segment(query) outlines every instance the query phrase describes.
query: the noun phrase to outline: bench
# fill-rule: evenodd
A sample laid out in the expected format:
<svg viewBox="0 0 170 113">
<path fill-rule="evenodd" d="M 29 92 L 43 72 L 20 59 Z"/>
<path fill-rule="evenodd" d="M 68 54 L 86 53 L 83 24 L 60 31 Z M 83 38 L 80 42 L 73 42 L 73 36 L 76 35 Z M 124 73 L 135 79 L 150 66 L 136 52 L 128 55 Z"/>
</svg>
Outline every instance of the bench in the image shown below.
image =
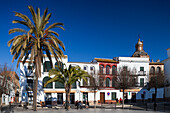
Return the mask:
<svg viewBox="0 0 170 113">
<path fill-rule="evenodd" d="M 105 100 L 105 103 L 108 104 L 115 104 L 116 102 L 116 100 Z"/>
</svg>

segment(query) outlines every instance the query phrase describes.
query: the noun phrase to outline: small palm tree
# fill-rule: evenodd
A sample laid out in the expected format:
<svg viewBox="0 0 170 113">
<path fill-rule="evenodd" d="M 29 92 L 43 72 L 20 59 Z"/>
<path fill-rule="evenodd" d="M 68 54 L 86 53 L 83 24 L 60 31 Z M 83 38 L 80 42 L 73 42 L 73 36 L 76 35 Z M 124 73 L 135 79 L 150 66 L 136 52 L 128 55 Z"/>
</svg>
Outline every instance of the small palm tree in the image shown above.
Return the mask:
<svg viewBox="0 0 170 113">
<path fill-rule="evenodd" d="M 9 34 L 11 34 L 17 32 L 21 34 L 8 41 L 8 46 L 12 45 L 10 51 L 13 56 L 12 62 L 15 60 L 13 59 L 18 59 L 17 66 L 17 68 L 19 64 L 22 59 L 23 64 L 25 63 L 29 56 L 30 54 L 30 62 L 35 64 L 35 76 L 33 92 L 33 110 L 37 111 L 37 103 L 36 101 L 37 97 L 37 93 L 38 77 L 42 76 L 41 75 L 41 63 L 43 63 L 44 54 L 45 52 L 50 61 L 50 62 L 52 66 L 51 54 L 57 59 L 63 57 L 63 52 L 60 48 L 60 45 L 65 52 L 65 49 L 64 44 L 56 37 L 60 35 L 59 34 L 51 29 L 54 28 L 60 28 L 64 30 L 65 29 L 61 26 L 65 25 L 62 23 L 55 23 L 47 27 L 46 26 L 49 22 L 50 16 L 51 18 L 51 13 L 47 14 L 48 10 L 49 9 L 45 9 L 43 16 L 40 16 L 40 10 L 41 9 L 37 8 L 37 14 L 34 10 L 32 6 L 28 6 L 29 9 L 32 15 L 33 23 L 32 22 L 26 15 L 16 12 L 15 11 L 15 16 L 19 17 L 22 19 L 20 20 L 15 20 L 11 22 L 14 23 L 18 23 L 23 25 L 27 27 L 29 29 L 15 28 L 9 30 Z"/>
<path fill-rule="evenodd" d="M 66 95 L 66 108 L 68 111 L 70 98 L 71 87 L 72 89 L 72 84 L 79 80 L 84 79 L 86 81 L 88 80 L 86 79 L 90 76 L 86 73 L 88 72 L 86 72 L 79 67 L 78 66 L 74 67 L 73 68 L 70 64 L 67 70 L 67 68 L 63 69 L 59 67 L 57 68 L 59 69 L 51 69 L 49 72 L 49 76 L 54 75 L 55 75 L 54 77 L 47 81 L 44 85 L 46 88 L 46 85 L 50 84 L 49 83 L 57 81 L 63 84 L 64 84 Z"/>
</svg>

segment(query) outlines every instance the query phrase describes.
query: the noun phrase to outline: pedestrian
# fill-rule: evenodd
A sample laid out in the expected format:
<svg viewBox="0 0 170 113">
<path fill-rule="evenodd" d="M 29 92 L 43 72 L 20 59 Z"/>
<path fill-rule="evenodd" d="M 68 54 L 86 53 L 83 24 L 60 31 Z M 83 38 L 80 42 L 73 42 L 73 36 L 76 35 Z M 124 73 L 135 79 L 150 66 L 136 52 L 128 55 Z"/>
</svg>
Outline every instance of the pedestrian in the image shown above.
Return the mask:
<svg viewBox="0 0 170 113">
<path fill-rule="evenodd" d="M 89 107 L 89 103 L 86 99 L 85 107 L 88 109 Z"/>
<path fill-rule="evenodd" d="M 79 108 L 82 109 L 83 109 L 81 101 L 79 101 Z"/>
<path fill-rule="evenodd" d="M 64 100 L 63 102 L 63 106 L 66 110 L 65 102 Z"/>
<path fill-rule="evenodd" d="M 118 98 L 116 98 L 116 103 L 118 103 Z"/>
<path fill-rule="evenodd" d="M 122 98 L 120 96 L 120 100 L 119 100 L 122 105 Z"/>
<path fill-rule="evenodd" d="M 78 111 L 79 105 L 78 99 L 75 104 L 75 105 L 77 108 Z"/>
</svg>

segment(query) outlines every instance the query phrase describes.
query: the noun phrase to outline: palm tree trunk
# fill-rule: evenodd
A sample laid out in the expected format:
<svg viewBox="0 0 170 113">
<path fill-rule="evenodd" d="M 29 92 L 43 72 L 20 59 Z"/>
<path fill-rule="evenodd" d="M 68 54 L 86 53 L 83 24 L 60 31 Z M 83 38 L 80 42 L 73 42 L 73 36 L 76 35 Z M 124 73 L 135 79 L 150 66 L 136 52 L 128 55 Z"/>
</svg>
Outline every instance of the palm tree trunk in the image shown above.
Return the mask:
<svg viewBox="0 0 170 113">
<path fill-rule="evenodd" d="M 35 58 L 35 64 L 36 68 L 35 69 L 35 73 L 34 78 L 35 76 L 34 81 L 33 95 L 33 110 L 36 111 L 37 111 L 37 93 L 38 81 L 38 77 L 41 76 L 41 62 L 40 51 L 38 51 L 38 53 L 36 57 Z"/>
<path fill-rule="evenodd" d="M 35 77 L 34 82 L 33 95 L 33 110 L 36 111 L 37 111 L 37 90 L 38 82 L 38 78 L 35 74 L 36 78 Z"/>
<path fill-rule="evenodd" d="M 123 90 L 123 94 L 122 105 L 122 109 L 124 109 L 124 88 Z"/>
<path fill-rule="evenodd" d="M 70 108 L 70 93 L 71 89 L 70 91 L 71 88 L 66 88 L 66 110 L 69 110 Z"/>
</svg>

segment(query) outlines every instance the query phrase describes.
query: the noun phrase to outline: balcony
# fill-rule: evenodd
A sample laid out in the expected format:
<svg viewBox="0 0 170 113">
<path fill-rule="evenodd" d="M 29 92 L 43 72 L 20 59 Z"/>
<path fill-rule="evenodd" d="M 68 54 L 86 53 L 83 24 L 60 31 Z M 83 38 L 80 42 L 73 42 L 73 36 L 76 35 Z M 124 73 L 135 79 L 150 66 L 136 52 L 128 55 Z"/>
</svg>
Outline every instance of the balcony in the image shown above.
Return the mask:
<svg viewBox="0 0 170 113">
<path fill-rule="evenodd" d="M 142 75 L 145 76 L 146 75 L 146 71 L 138 71 L 138 75 Z"/>
</svg>

